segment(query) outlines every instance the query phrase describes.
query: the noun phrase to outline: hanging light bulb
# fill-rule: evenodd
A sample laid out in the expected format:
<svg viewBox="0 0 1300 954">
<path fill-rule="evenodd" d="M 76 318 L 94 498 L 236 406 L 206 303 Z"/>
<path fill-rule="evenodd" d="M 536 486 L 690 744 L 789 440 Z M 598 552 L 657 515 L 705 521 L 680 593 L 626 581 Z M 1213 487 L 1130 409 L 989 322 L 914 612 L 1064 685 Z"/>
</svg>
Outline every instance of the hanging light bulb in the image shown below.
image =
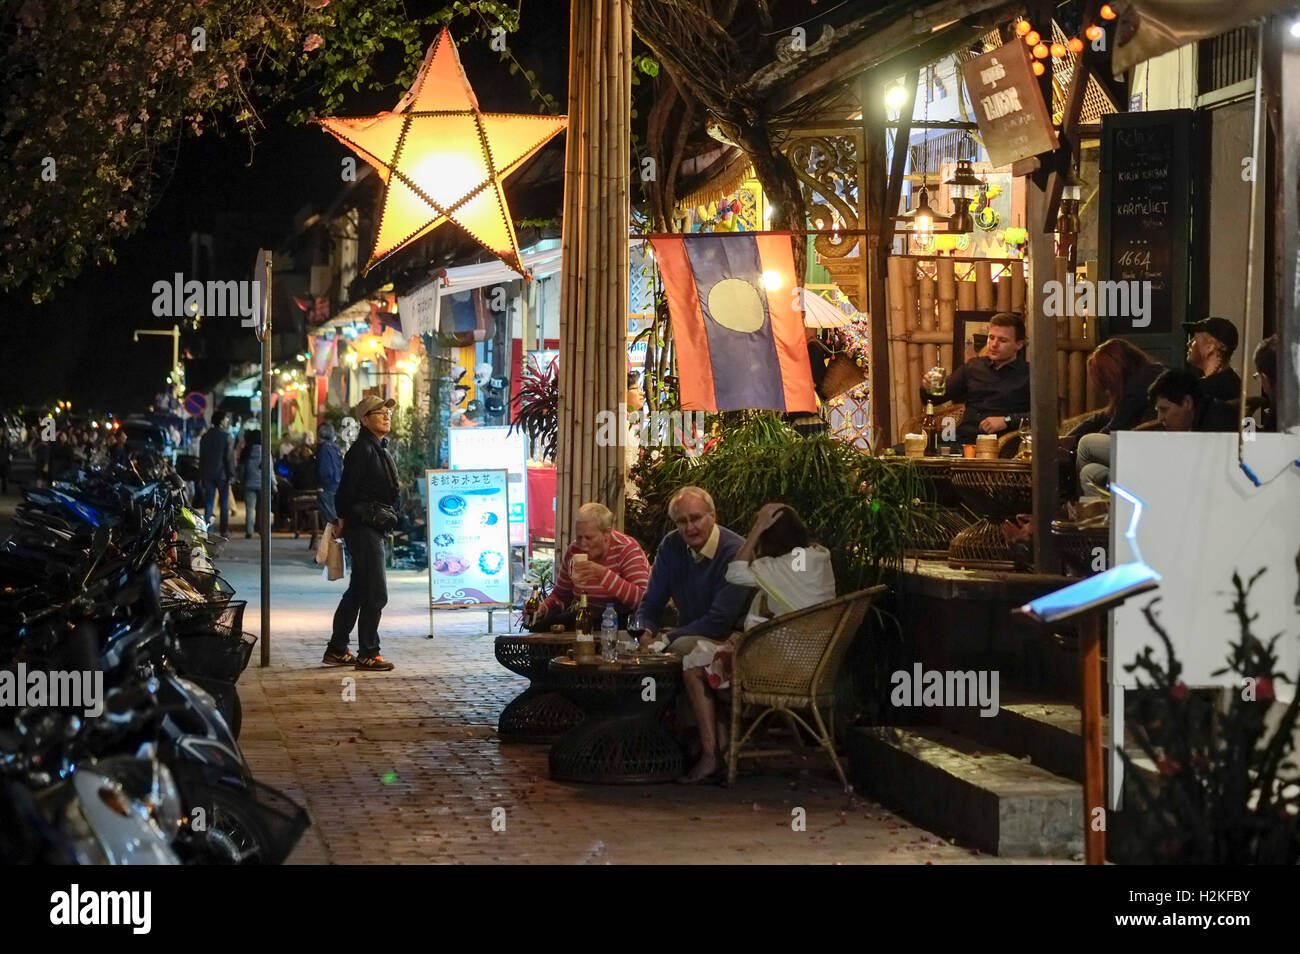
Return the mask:
<svg viewBox="0 0 1300 954">
<path fill-rule="evenodd" d="M 1104 34 L 1103 28 L 1095 24 L 1088 27 L 1085 33 L 1087 39 L 1094 42 L 1100 39 Z"/>
<path fill-rule="evenodd" d="M 1041 76 L 1045 73 L 1045 68 L 1042 62 L 1036 60 L 1031 63 L 1032 72 L 1037 76 Z"/>
<path fill-rule="evenodd" d="M 1018 36 L 1024 36 L 1030 32 L 1032 28 L 1028 20 L 1022 19 L 1015 24 L 1015 30 Z"/>
<path fill-rule="evenodd" d="M 1083 40 L 1077 37 L 1071 37 L 1067 44 L 1067 49 L 1071 52 L 1076 54 L 1082 52 L 1084 45 Z"/>
<path fill-rule="evenodd" d="M 1046 44 L 1038 43 L 1033 48 L 1033 55 L 1038 59 L 1045 59 L 1049 54 L 1049 49 Z"/>
<path fill-rule="evenodd" d="M 1050 53 L 1055 58 L 1063 58 L 1066 56 L 1067 52 L 1065 45 L 1058 43 L 1053 43 L 1050 48 Z"/>
<path fill-rule="evenodd" d="M 1110 4 L 1103 4 L 1100 9 L 1100 14 L 1103 20 L 1112 20 L 1116 19 L 1117 15 L 1115 11 Z"/>
<path fill-rule="evenodd" d="M 1035 46 L 1041 42 L 1041 35 L 1036 31 L 1031 30 L 1024 35 L 1024 42 L 1031 47 Z"/>
</svg>

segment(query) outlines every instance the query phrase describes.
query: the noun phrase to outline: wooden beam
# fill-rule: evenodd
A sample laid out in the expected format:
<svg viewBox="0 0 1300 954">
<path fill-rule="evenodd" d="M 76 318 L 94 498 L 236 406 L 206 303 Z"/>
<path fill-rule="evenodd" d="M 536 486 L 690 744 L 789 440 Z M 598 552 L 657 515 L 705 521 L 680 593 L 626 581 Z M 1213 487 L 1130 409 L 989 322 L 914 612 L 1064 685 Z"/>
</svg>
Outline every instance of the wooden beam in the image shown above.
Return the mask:
<svg viewBox="0 0 1300 954">
<path fill-rule="evenodd" d="M 892 432 L 890 397 L 891 391 L 885 274 L 889 243 L 882 244 L 880 232 L 886 213 L 887 178 L 886 165 L 886 127 L 887 113 L 882 89 L 864 76 L 859 78 L 857 86 L 862 107 L 863 161 L 865 180 L 858 185 L 867 200 L 863 206 L 866 216 L 863 226 L 872 230 L 872 234 L 863 237 L 859 253 L 866 261 L 867 281 L 865 293 L 870 319 L 870 356 L 872 431 L 872 450 L 878 452 L 875 435 L 883 434 L 886 441 Z"/>
<path fill-rule="evenodd" d="M 1063 189 L 1063 180 L 1078 152 L 1079 124 L 1091 70 L 1085 57 L 1080 57 L 1068 94 L 1063 114 L 1059 139 L 1060 144 L 1054 155 L 1055 163 L 1048 188 L 1048 205 L 1043 230 L 1049 232 L 1054 231 Z"/>
<path fill-rule="evenodd" d="M 1083 615 L 1079 625 L 1079 652 L 1081 687 L 1081 737 L 1084 758 L 1083 813 L 1085 852 L 1085 863 L 1089 865 L 1104 865 L 1106 848 L 1105 825 L 1097 823 L 1105 819 L 1104 770 L 1101 693 L 1102 679 L 1101 654 L 1102 612 L 1091 612 Z"/>
<path fill-rule="evenodd" d="M 881 255 L 887 257 L 892 247 L 895 230 L 894 217 L 897 213 L 910 135 L 910 126 L 920 74 L 918 70 L 910 84 L 904 83 L 906 99 L 900 110 L 900 117 L 894 141 L 894 150 L 884 203 L 884 211 L 879 224 Z"/>
<path fill-rule="evenodd" d="M 1001 0 L 948 0 L 899 16 L 880 29 L 862 29 L 862 39 L 826 58 L 816 66 L 800 73 L 789 82 L 776 88 L 766 99 L 767 115 L 777 114 L 803 99 L 858 73 L 876 69 L 884 62 L 898 57 L 901 52 L 910 53 L 923 45 L 935 48 L 920 65 L 945 54 L 961 43 L 962 39 L 951 35 L 970 29 L 965 23 L 957 24 L 938 34 L 930 34 L 931 25 L 972 17 L 996 10 L 983 19 L 995 22 L 1003 10 L 1016 6 Z M 890 78 L 913 68 L 900 62 Z"/>
</svg>

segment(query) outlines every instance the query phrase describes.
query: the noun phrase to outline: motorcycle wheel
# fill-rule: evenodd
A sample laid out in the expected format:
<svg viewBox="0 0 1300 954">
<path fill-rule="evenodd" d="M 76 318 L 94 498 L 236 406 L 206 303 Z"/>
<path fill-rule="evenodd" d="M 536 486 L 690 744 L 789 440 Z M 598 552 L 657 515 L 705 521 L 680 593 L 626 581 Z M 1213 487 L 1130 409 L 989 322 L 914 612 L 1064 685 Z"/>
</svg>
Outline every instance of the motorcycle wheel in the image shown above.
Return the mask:
<svg viewBox="0 0 1300 954">
<path fill-rule="evenodd" d="M 203 831 L 191 830 L 187 842 L 187 864 L 250 865 L 264 863 L 272 849 L 272 836 L 255 808 L 248 803 L 247 797 L 231 787 L 202 783 L 190 793 L 190 806 L 205 808 L 209 814 Z"/>
</svg>

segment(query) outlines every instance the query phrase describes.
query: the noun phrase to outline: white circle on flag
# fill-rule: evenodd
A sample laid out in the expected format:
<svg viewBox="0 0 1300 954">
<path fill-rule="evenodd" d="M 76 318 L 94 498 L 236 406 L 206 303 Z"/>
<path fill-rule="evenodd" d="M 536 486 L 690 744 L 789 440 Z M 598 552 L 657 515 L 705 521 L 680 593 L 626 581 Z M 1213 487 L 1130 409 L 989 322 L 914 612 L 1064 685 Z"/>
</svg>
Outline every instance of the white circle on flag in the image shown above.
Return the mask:
<svg viewBox="0 0 1300 954">
<path fill-rule="evenodd" d="M 726 328 L 741 333 L 751 333 L 762 327 L 766 318 L 762 296 L 752 283 L 739 278 L 729 278 L 718 282 L 710 290 L 708 296 L 708 308 L 713 319 Z"/>
</svg>

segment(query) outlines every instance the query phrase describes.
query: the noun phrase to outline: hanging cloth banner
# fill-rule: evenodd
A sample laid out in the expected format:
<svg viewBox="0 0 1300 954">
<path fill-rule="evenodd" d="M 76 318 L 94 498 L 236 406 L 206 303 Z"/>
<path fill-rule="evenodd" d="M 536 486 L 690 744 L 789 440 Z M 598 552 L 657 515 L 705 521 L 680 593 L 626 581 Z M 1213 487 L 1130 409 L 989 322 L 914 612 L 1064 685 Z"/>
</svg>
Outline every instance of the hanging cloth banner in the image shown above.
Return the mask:
<svg viewBox="0 0 1300 954">
<path fill-rule="evenodd" d="M 741 233 L 696 233 L 651 239 L 664 284 L 676 346 L 681 405 L 684 410 L 726 411 L 748 409 L 768 409 L 787 412 L 816 412 L 817 404 L 805 342 L 803 311 L 797 307 L 799 292 L 789 235 Z"/>
<path fill-rule="evenodd" d="M 1198 40 L 1221 34 L 1258 18 L 1282 12 L 1294 4 L 1280 0 L 1130 0 L 1124 4 L 1116 4 L 1119 15 L 1113 40 L 1115 44 L 1111 60 L 1111 71 L 1118 76 L 1138 63 L 1174 50 Z"/>
</svg>

